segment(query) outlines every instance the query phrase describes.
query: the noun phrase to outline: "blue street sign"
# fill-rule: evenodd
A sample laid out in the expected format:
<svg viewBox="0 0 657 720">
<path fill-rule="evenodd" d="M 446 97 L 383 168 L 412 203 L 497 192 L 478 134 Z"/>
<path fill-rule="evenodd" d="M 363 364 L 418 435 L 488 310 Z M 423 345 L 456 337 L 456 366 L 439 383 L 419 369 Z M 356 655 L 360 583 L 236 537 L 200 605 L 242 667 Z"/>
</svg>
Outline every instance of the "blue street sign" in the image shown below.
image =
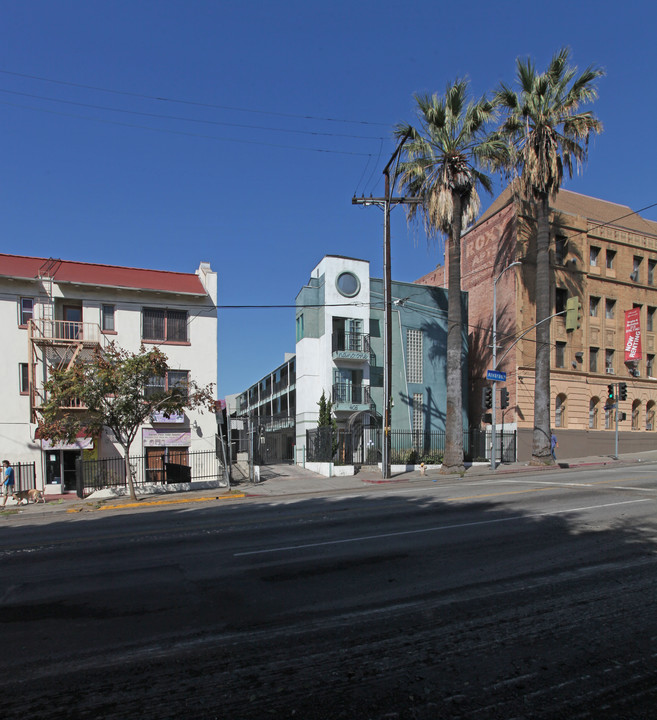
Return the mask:
<svg viewBox="0 0 657 720">
<path fill-rule="evenodd" d="M 506 372 L 503 371 L 487 370 L 486 378 L 489 380 L 504 382 L 506 381 Z"/>
</svg>

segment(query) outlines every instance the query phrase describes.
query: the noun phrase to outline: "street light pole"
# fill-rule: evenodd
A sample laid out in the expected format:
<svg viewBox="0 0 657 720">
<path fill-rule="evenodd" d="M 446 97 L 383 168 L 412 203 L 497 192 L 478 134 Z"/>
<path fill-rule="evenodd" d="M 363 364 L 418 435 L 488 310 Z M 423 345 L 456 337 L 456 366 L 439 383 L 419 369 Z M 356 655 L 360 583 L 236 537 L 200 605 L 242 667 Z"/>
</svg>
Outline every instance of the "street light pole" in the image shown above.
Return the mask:
<svg viewBox="0 0 657 720">
<path fill-rule="evenodd" d="M 493 308 L 492 352 L 492 360 L 493 370 L 497 370 L 497 283 L 504 273 L 511 268 L 523 264 L 519 261 L 514 261 L 500 272 L 494 281 Z M 491 417 L 491 437 L 492 441 L 491 456 L 491 467 L 492 471 L 496 471 L 496 397 L 497 399 L 496 389 L 497 381 L 493 379 Z"/>
</svg>

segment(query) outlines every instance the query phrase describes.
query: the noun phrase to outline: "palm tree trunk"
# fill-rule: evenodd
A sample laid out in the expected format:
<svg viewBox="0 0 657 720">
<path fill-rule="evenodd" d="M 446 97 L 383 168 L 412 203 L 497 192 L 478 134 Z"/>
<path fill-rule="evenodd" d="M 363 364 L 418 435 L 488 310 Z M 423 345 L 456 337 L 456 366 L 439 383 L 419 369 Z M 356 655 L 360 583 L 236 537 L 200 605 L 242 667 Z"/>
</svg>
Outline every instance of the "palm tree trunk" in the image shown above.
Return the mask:
<svg viewBox="0 0 657 720">
<path fill-rule="evenodd" d="M 550 402 L 550 321 L 545 319 L 551 315 L 550 294 L 549 238 L 549 197 L 546 192 L 539 200 L 537 212 L 536 296 L 536 321 L 538 323 L 536 331 L 535 387 L 534 398 L 534 425 L 531 464 L 549 464 L 553 462 L 551 453 Z"/>
<path fill-rule="evenodd" d="M 462 376 L 462 321 L 461 298 L 461 249 L 462 201 L 458 193 L 453 193 L 453 219 L 450 232 L 448 262 L 448 292 L 446 394 L 445 443 L 445 451 L 441 473 L 464 473 L 463 457 Z"/>
</svg>

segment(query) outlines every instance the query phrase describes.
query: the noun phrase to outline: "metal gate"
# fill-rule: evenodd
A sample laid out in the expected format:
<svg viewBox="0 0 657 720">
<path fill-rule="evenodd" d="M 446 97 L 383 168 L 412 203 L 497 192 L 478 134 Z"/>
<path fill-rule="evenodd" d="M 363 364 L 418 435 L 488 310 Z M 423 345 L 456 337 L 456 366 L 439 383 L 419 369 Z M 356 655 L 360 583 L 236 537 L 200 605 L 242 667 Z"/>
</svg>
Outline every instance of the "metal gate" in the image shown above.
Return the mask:
<svg viewBox="0 0 657 720">
<path fill-rule="evenodd" d="M 254 419 L 253 428 L 253 452 L 255 465 L 266 465 L 290 463 L 294 463 L 295 429 L 295 417 L 281 417 L 279 418 L 260 418 Z"/>
</svg>

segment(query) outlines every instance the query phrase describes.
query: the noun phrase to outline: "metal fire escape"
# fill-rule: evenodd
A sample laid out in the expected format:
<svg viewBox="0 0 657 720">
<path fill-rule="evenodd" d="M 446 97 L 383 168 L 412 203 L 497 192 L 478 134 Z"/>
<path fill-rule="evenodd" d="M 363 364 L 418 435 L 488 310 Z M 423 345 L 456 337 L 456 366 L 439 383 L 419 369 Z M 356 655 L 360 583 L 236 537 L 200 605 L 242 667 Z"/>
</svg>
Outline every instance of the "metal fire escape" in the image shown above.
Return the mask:
<svg viewBox="0 0 657 720">
<path fill-rule="evenodd" d="M 40 311 L 28 322 L 30 415 L 32 423 L 37 421 L 36 412 L 46 400 L 43 387 L 48 375 L 49 368 L 65 369 L 70 368 L 77 359 L 90 359 L 97 348 L 105 346 L 105 339 L 97 323 L 75 322 L 55 319 L 55 304 L 53 292 L 54 273 L 60 261 L 51 258 L 39 269 L 40 293 L 38 300 Z M 72 404 L 71 408 L 84 409 L 81 403 Z"/>
</svg>

